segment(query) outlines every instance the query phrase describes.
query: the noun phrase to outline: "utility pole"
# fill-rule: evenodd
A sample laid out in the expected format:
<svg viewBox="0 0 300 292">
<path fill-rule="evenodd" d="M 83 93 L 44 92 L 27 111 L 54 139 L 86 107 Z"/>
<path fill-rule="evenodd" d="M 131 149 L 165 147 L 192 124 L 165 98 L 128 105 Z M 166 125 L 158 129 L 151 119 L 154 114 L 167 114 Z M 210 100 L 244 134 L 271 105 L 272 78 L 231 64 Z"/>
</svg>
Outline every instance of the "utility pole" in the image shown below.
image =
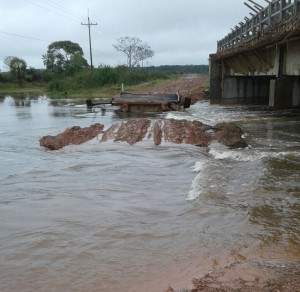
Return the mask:
<svg viewBox="0 0 300 292">
<path fill-rule="evenodd" d="M 97 23 L 92 23 L 91 24 L 90 19 L 88 15 L 88 22 L 87 24 L 81 23 L 81 25 L 86 25 L 88 26 L 89 34 L 89 40 L 90 54 L 90 58 L 91 70 L 93 69 L 92 54 L 91 38 L 90 26 L 91 27 L 93 25 L 97 25 Z"/>
</svg>

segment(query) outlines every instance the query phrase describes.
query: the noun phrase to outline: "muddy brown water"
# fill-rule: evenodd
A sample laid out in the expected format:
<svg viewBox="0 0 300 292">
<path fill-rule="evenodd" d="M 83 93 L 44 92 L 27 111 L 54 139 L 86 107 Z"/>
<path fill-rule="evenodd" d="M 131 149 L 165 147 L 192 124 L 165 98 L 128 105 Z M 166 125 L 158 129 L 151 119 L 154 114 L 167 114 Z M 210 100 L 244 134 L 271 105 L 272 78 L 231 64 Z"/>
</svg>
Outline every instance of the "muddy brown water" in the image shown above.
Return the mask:
<svg viewBox="0 0 300 292">
<path fill-rule="evenodd" d="M 0 291 L 165 291 L 169 284 L 179 289 L 192 287 L 191 280 L 207 272 L 242 259 L 288 262 L 300 259 L 299 221 L 300 211 L 300 115 L 296 110 L 275 111 L 259 106 L 218 106 L 203 102 L 197 103 L 185 112 L 149 116 L 156 118 L 196 119 L 211 125 L 222 121 L 229 122 L 234 121 L 243 129 L 250 148 L 231 150 L 215 143 L 208 148 L 199 148 L 193 146 L 166 144 L 156 147 L 146 140 L 133 146 L 111 142 L 101 143 L 96 139 L 79 146 L 70 146 L 58 151 L 50 152 L 40 147 L 38 141 L 43 135 L 56 134 L 71 126 L 85 126 L 98 122 L 108 125 L 129 117 L 119 117 L 110 108 L 104 113 L 88 112 L 84 105 L 70 106 L 69 102 L 50 102 L 45 96 L 32 99 L 29 107 L 16 107 L 12 96 L 0 100 L 0 287 Z"/>
</svg>

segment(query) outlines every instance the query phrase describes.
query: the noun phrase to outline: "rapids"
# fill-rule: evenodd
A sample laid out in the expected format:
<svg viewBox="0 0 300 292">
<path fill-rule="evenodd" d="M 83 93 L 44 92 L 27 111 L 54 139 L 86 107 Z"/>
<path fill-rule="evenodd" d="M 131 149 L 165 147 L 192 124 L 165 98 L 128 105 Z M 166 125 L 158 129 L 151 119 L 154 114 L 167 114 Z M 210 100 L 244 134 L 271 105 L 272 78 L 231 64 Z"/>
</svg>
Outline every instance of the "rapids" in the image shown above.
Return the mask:
<svg viewBox="0 0 300 292">
<path fill-rule="evenodd" d="M 300 212 L 300 116 L 297 110 L 274 111 L 262 106 L 231 106 L 211 105 L 207 102 L 199 102 L 186 111 L 155 115 L 148 114 L 152 119 L 169 118 L 196 120 L 212 125 L 221 122 L 234 122 L 243 129 L 249 145 L 247 149 L 230 150 L 215 142 L 207 148 L 166 143 L 159 146 L 143 141 L 135 145 L 109 142 L 101 143 L 96 139 L 79 146 L 69 146 L 53 153 L 38 146 L 41 136 L 62 132 L 65 128 L 77 125 L 83 127 L 98 122 L 107 126 L 121 119 L 130 119 L 130 116 L 118 116 L 112 109 L 102 113 L 88 112 L 85 106 L 69 104 L 62 101 L 51 101 L 43 96 L 31 99 L 31 105 L 24 107 L 16 106 L 13 97 L 0 98 L 0 226 L 0 291 L 165 291 L 169 284 L 177 288 L 192 287 L 191 280 L 217 267 L 221 267 L 242 259 L 294 261 L 300 259 L 300 232 L 299 228 Z"/>
</svg>

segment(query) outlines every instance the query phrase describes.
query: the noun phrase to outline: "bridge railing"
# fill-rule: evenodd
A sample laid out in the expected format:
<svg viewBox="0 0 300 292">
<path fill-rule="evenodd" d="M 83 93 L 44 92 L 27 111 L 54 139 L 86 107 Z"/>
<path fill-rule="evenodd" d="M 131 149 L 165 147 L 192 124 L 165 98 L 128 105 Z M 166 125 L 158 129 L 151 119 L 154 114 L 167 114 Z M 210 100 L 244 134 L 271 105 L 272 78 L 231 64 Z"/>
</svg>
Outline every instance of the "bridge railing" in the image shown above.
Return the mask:
<svg viewBox="0 0 300 292">
<path fill-rule="evenodd" d="M 245 17 L 246 21 L 244 22 L 240 22 L 238 26 L 235 26 L 235 29 L 224 38 L 217 42 L 217 52 L 222 52 L 231 49 L 236 48 L 243 44 L 255 39 L 262 37 L 269 31 L 276 27 L 279 24 L 293 18 L 296 14 L 300 12 L 300 0 L 274 0 L 266 7 L 261 9 L 257 14 L 252 14 L 251 20 Z"/>
</svg>

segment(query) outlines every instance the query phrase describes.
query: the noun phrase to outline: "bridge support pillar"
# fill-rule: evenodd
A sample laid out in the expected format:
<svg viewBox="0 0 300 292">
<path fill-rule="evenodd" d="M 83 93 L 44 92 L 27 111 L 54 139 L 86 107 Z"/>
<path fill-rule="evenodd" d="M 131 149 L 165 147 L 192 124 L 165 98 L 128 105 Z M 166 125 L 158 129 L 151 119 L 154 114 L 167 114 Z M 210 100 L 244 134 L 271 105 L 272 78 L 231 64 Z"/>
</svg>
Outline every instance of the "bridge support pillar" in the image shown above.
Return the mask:
<svg viewBox="0 0 300 292">
<path fill-rule="evenodd" d="M 300 76 L 284 76 L 284 77 L 276 79 L 270 81 L 269 105 L 273 107 L 279 108 L 294 107 L 300 107 Z"/>
<path fill-rule="evenodd" d="M 269 94 L 269 82 L 272 77 L 266 76 L 228 76 L 224 78 L 223 93 L 223 98 L 243 99 L 244 102 L 251 101 L 254 99 L 261 100 L 261 103 L 264 104 L 268 98 Z"/>
<path fill-rule="evenodd" d="M 236 101 L 246 103 L 251 103 L 268 104 L 269 96 L 269 82 L 275 76 L 253 76 L 241 75 L 237 76 L 233 75 L 230 75 L 230 71 L 225 67 L 223 62 L 212 60 L 210 58 L 210 95 L 211 103 L 218 103 Z"/>
<path fill-rule="evenodd" d="M 211 103 L 217 103 L 221 100 L 222 96 L 222 66 L 219 61 L 216 61 L 210 60 L 210 64 L 209 68 L 210 72 L 209 71 L 210 83 L 210 97 Z"/>
</svg>

